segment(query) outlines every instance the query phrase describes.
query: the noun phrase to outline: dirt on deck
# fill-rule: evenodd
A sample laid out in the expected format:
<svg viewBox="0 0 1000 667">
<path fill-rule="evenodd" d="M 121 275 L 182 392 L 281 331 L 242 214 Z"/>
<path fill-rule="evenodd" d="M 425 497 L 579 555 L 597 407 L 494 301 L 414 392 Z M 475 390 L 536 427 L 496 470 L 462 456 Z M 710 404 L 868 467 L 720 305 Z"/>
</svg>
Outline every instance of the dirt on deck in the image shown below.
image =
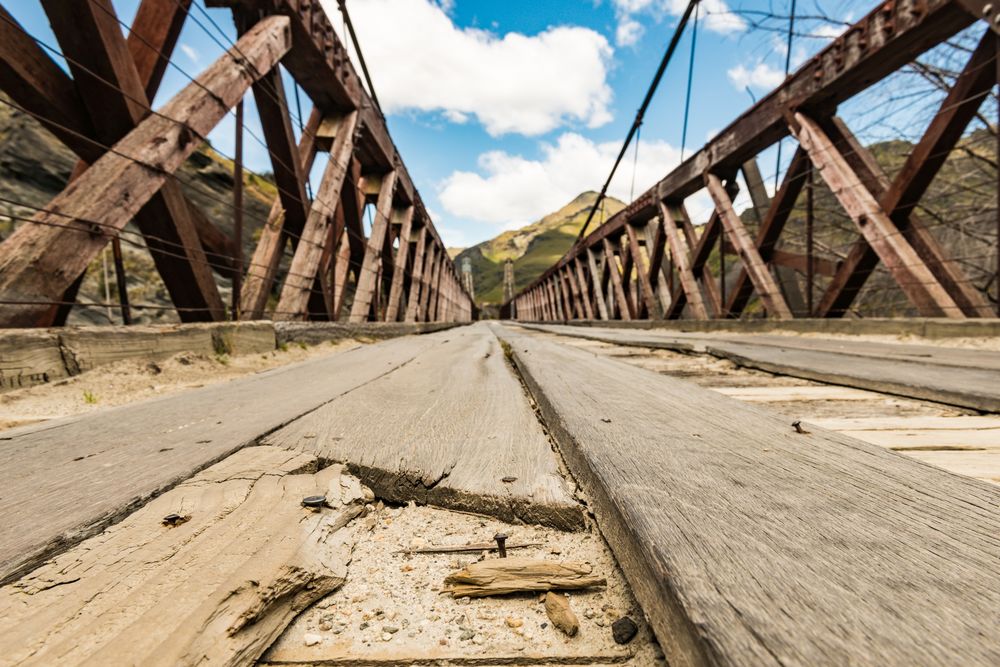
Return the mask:
<svg viewBox="0 0 1000 667">
<path fill-rule="evenodd" d="M 165 360 L 151 361 L 126 360 L 100 367 L 70 378 L 0 394 L 0 430 L 52 419 L 91 412 L 150 398 L 170 395 L 186 390 L 223 382 L 293 363 L 341 352 L 359 346 L 363 341 L 348 339 L 313 346 L 294 344 L 272 352 L 238 356 L 179 353 Z"/>
</svg>

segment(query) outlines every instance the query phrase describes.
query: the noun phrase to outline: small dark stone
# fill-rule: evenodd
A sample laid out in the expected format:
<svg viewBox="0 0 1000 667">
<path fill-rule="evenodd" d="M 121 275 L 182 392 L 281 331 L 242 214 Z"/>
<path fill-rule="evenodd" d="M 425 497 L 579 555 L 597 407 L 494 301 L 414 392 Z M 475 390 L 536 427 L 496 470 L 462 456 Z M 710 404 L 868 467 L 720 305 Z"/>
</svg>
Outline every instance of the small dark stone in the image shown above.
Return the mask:
<svg viewBox="0 0 1000 667">
<path fill-rule="evenodd" d="M 547 622 L 543 622 L 540 627 L 543 629 L 547 628 L 548 624 Z"/>
<path fill-rule="evenodd" d="M 310 496 L 303 498 L 302 503 L 304 507 L 314 508 L 318 508 L 326 506 L 326 500 L 325 496 L 318 495 L 316 496 Z"/>
<path fill-rule="evenodd" d="M 616 643 L 621 644 L 626 644 L 632 640 L 638 632 L 638 628 L 634 621 L 627 616 L 625 616 L 615 621 L 612 625 L 612 634 Z"/>
</svg>

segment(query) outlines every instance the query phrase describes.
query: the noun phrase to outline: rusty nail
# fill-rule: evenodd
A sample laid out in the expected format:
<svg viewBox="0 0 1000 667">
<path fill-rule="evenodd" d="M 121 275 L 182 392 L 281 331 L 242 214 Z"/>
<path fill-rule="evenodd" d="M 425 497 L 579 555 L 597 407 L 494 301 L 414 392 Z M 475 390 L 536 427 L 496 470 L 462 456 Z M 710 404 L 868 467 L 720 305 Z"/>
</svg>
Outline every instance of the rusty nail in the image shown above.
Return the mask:
<svg viewBox="0 0 1000 667">
<path fill-rule="evenodd" d="M 808 434 L 809 432 L 804 429 L 800 420 L 797 420 L 791 423 L 796 432 L 800 434 Z"/>
<path fill-rule="evenodd" d="M 498 551 L 500 558 L 507 558 L 505 543 L 507 535 L 503 533 L 497 533 L 494 537 L 497 543 Z"/>
</svg>

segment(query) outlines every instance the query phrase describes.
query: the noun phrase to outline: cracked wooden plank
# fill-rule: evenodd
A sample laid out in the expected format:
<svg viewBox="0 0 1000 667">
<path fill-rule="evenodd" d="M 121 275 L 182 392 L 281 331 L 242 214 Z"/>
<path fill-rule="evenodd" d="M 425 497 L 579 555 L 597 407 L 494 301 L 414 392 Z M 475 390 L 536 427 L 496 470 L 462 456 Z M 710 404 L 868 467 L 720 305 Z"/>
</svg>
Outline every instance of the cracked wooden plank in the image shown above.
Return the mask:
<svg viewBox="0 0 1000 667">
<path fill-rule="evenodd" d="M 950 664 L 995 665 L 1000 659 L 994 629 L 1000 620 L 1000 488 L 958 476 L 852 438 L 812 428 L 810 434 L 797 434 L 786 419 L 685 382 L 506 328 L 501 330 L 567 464 L 588 497 L 595 516 L 646 613 L 671 664 L 706 665 Z"/>
<path fill-rule="evenodd" d="M 38 566 L 42 561 L 116 522 L 147 501 L 213 463 L 309 411 L 412 360 L 421 351 L 439 344 L 447 334 L 395 339 L 175 395 L 0 433 L 0 513 L 4 518 L 0 530 L 0 582 L 5 582 Z"/>
<path fill-rule="evenodd" d="M 298 613 L 344 583 L 354 539 L 347 523 L 364 512 L 373 495 L 338 465 L 317 472 L 313 456 L 269 447 L 243 449 L 154 500 L 122 522 L 61 555 L 25 577 L 0 589 L 0 613 L 6 621 L 0 629 L 0 665 L 102 664 L 183 665 L 252 665 Z M 315 513 L 301 506 L 302 497 L 325 493 L 329 507 Z M 191 517 L 176 527 L 165 526 L 162 517 L 176 513 Z"/>
<path fill-rule="evenodd" d="M 264 443 L 315 453 L 319 458 L 346 463 L 381 497 L 393 501 L 415 500 L 448 508 L 493 515 L 507 521 L 533 523 L 564 528 L 582 528 L 583 516 L 566 481 L 560 476 L 555 455 L 518 381 L 507 364 L 498 340 L 484 323 L 441 333 L 449 341 L 419 355 L 412 363 L 326 405 L 263 439 Z"/>
</svg>

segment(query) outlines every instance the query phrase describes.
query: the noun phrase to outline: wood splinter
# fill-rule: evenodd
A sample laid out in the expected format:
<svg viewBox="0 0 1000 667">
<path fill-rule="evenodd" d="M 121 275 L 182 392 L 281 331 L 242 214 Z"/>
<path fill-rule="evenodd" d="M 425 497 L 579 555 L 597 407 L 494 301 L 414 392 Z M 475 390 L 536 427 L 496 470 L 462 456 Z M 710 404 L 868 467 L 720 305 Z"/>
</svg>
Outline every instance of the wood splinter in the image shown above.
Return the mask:
<svg viewBox="0 0 1000 667">
<path fill-rule="evenodd" d="M 520 592 L 532 592 L 556 590 L 577 590 L 606 585 L 606 579 L 592 574 L 593 569 L 588 563 L 570 562 L 557 562 L 527 558 L 508 558 L 480 561 L 451 574 L 445 580 L 445 586 L 442 590 L 456 598 L 465 597 L 482 597 Z"/>
<path fill-rule="evenodd" d="M 568 598 L 562 594 L 551 592 L 546 593 L 544 604 L 546 612 L 553 625 L 568 636 L 572 637 L 576 635 L 579 630 L 579 622 L 578 618 L 572 610 L 570 606 Z"/>
</svg>

